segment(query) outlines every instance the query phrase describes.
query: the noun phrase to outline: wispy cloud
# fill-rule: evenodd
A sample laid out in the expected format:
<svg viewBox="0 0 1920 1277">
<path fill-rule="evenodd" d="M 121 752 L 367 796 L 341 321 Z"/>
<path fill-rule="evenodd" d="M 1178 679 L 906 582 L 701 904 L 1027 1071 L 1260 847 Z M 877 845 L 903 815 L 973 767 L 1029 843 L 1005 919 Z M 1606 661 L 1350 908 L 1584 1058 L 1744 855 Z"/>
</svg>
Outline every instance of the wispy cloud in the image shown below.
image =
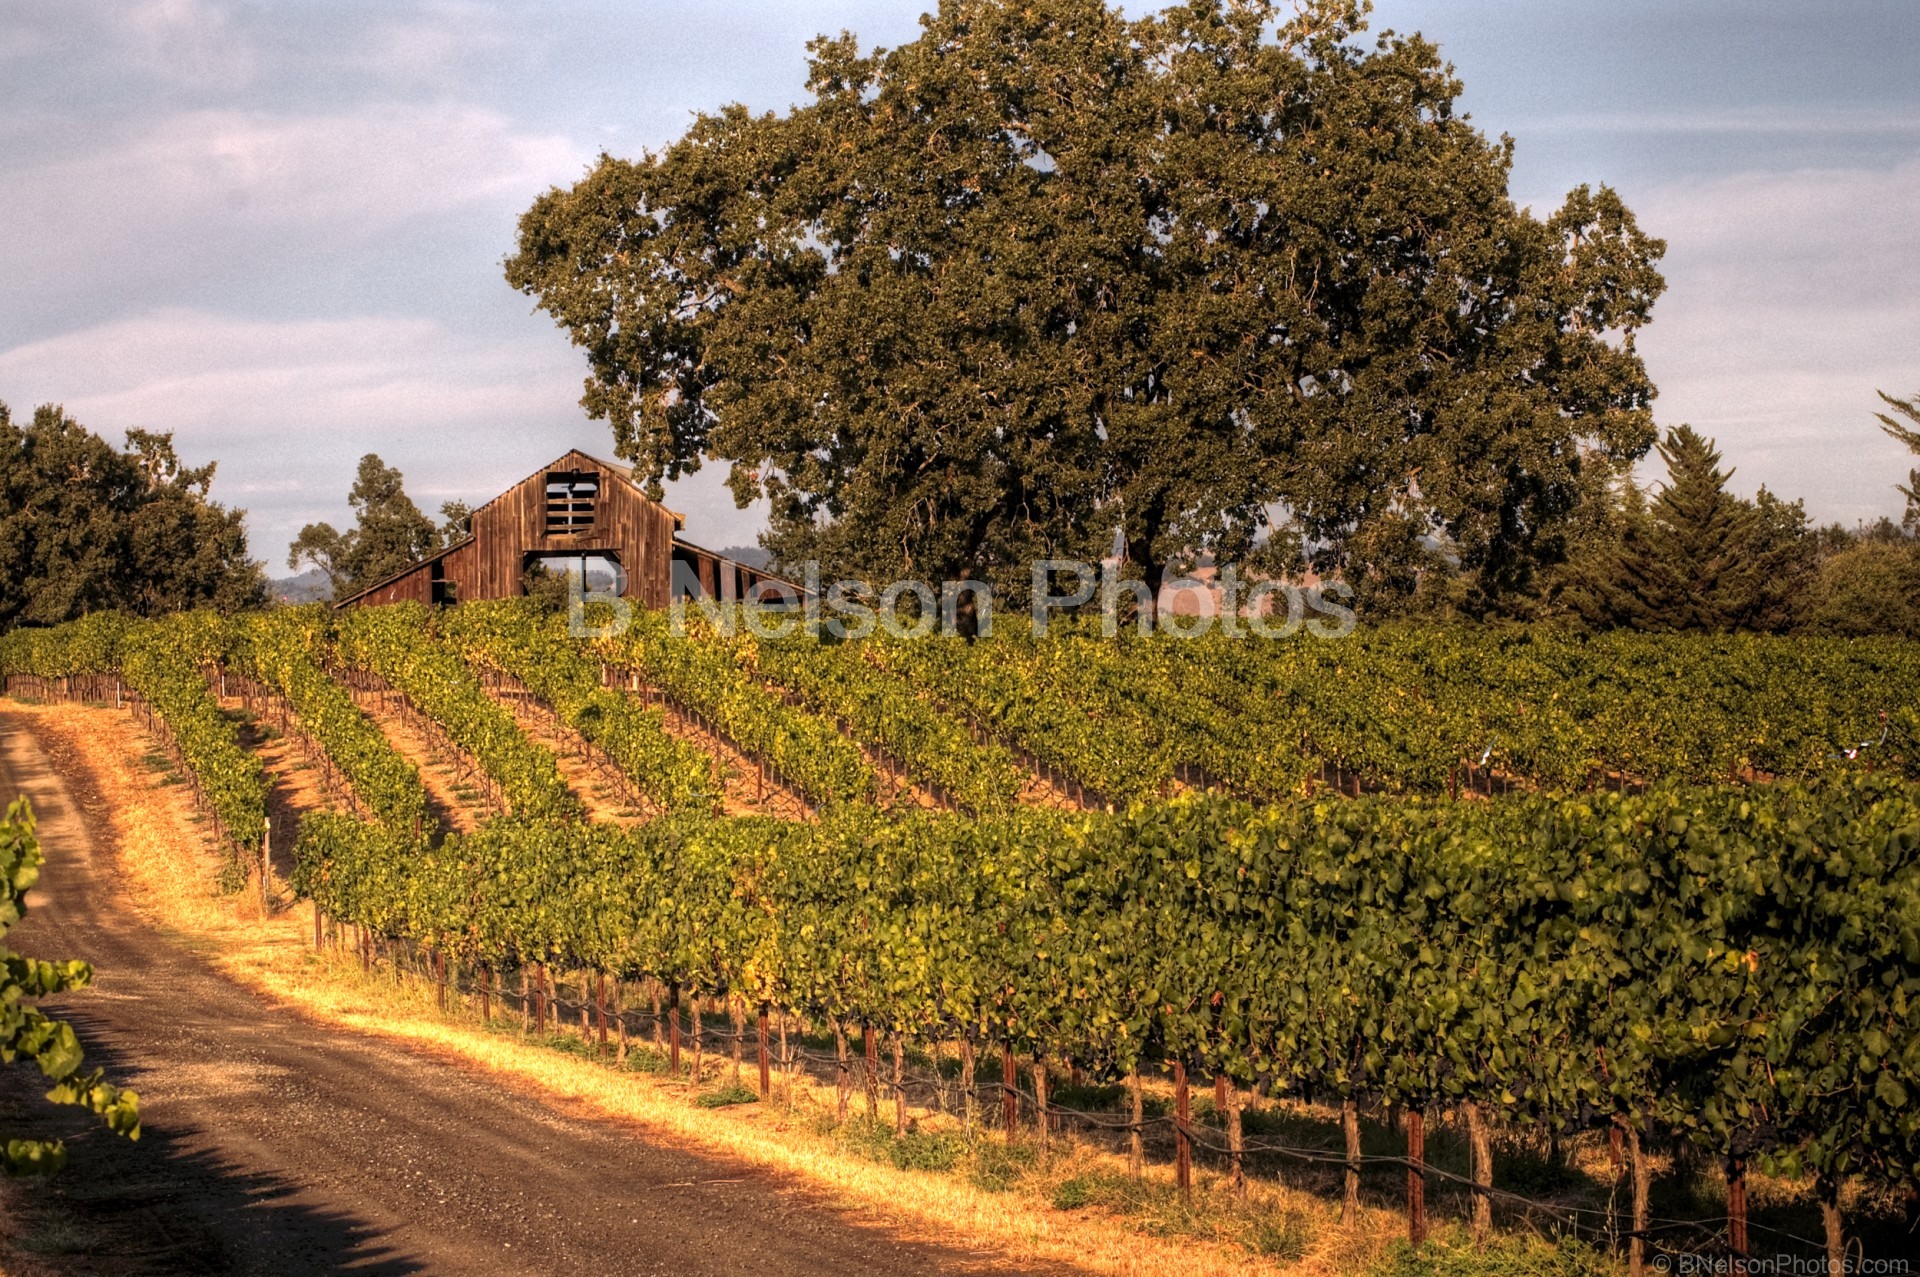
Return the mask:
<svg viewBox="0 0 1920 1277">
<path fill-rule="evenodd" d="M 277 322 L 171 308 L 0 350 L 0 393 L 16 410 L 53 400 L 109 440 L 131 427 L 173 431 L 189 459 L 219 458 L 216 495 L 249 508 L 255 553 L 270 557 L 308 520 L 345 518 L 345 492 L 358 456 L 375 451 L 408 474 L 410 491 L 429 510 L 445 499 L 486 499 L 569 447 L 607 452 L 606 427 L 586 420 L 577 407 L 582 369 L 560 337 L 538 342 L 477 336 L 432 319 L 399 317 Z M 716 474 L 706 474 L 678 488 L 671 498 L 691 515 L 694 533 L 722 543 L 751 540 L 760 516 L 735 511 Z"/>
<path fill-rule="evenodd" d="M 1643 226 L 1669 240 L 1669 289 L 1641 346 L 1663 392 L 1656 409 L 1667 424 L 1688 421 L 1717 437 L 1748 491 L 1761 483 L 1787 496 L 1804 496 L 1815 515 L 1851 522 L 1898 510 L 1893 483 L 1903 479 L 1913 459 L 1874 427 L 1875 389 L 1911 393 L 1920 381 L 1920 247 L 1912 233 L 1912 210 L 1920 205 L 1920 159 L 1881 169 L 1813 169 L 1782 173 L 1745 173 L 1709 182 L 1666 185 L 1634 199 Z"/>
</svg>

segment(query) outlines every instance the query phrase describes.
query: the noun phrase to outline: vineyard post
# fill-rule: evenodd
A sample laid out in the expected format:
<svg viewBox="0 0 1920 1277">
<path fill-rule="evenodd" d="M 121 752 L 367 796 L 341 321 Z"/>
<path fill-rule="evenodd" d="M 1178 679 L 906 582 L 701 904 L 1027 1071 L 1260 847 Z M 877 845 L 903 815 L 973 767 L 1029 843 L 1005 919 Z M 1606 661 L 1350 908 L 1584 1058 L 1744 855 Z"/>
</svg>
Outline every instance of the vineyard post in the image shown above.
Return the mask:
<svg viewBox="0 0 1920 1277">
<path fill-rule="evenodd" d="M 906 1130 L 907 1108 L 906 1092 L 904 1085 L 904 1036 L 895 1032 L 893 1044 L 893 1085 L 895 1104 L 895 1136 L 904 1136 Z"/>
<path fill-rule="evenodd" d="M 1173 1064 L 1175 1094 L 1176 1184 L 1183 1198 L 1190 1198 L 1192 1187 L 1192 1158 L 1190 1125 L 1191 1111 L 1190 1092 L 1186 1067 L 1182 1061 L 1176 1059 Z"/>
<path fill-rule="evenodd" d="M 316 898 L 313 902 L 313 913 L 314 945 L 316 952 L 322 950 L 324 943 L 324 917 L 320 903 Z"/>
<path fill-rule="evenodd" d="M 1627 1131 L 1628 1154 L 1633 1180 L 1632 1207 L 1632 1232 L 1629 1249 L 1630 1259 L 1630 1277 L 1644 1277 L 1646 1268 L 1647 1233 L 1650 1221 L 1649 1203 L 1651 1174 L 1636 1125 L 1629 1125 Z"/>
<path fill-rule="evenodd" d="M 1427 1239 L 1427 1222 L 1424 1189 L 1424 1110 L 1416 1104 L 1408 1107 L 1405 1116 L 1406 1157 L 1408 1162 L 1407 1194 L 1410 1242 L 1417 1248 Z"/>
<path fill-rule="evenodd" d="M 847 1122 L 850 1099 L 851 1071 L 844 1022 L 836 1016 L 834 1023 L 837 1074 L 836 1085 L 837 1119 L 843 1125 Z"/>
<path fill-rule="evenodd" d="M 428 953 L 435 979 L 437 1007 L 443 1014 L 447 1009 L 447 986 L 445 957 L 443 952 L 437 948 L 431 948 Z"/>
<path fill-rule="evenodd" d="M 1360 1203 L 1360 1171 L 1362 1152 L 1361 1134 L 1357 1101 L 1350 1097 L 1342 1100 L 1341 1113 L 1345 1152 L 1344 1194 L 1342 1212 L 1342 1224 L 1351 1225 L 1358 1222 Z"/>
<path fill-rule="evenodd" d="M 1745 1261 L 1748 1251 L 1748 1208 L 1745 1158 L 1737 1155 L 1730 1155 L 1726 1161 L 1727 1205 L 1729 1244 L 1734 1256 L 1732 1272 L 1737 1275 L 1747 1272 Z"/>
<path fill-rule="evenodd" d="M 668 1040 L 670 1073 L 677 1078 L 679 1074 L 681 1046 L 679 1008 L 680 1004 L 680 987 L 678 981 L 669 982 L 668 1007 L 667 1011 L 668 1023 L 667 1030 Z"/>
<path fill-rule="evenodd" d="M 1035 1115 L 1040 1161 L 1043 1168 L 1048 1164 L 1050 1152 L 1050 1128 L 1047 1091 L 1048 1073 L 1044 1060 L 1036 1059 L 1033 1069 L 1033 1079 L 1035 1090 Z"/>
<path fill-rule="evenodd" d="M 1016 1063 L 1010 1039 L 1003 1046 L 1002 1102 L 1005 1136 L 1011 1142 L 1017 1136 L 1018 1103 Z"/>
<path fill-rule="evenodd" d="M 624 1068 L 628 1055 L 628 1026 L 625 1010 L 626 1000 L 625 996 L 626 986 L 624 979 L 616 975 L 613 982 L 612 1015 L 615 1023 L 616 1037 L 615 1066 Z"/>
<path fill-rule="evenodd" d="M 961 1038 L 961 1079 L 960 1084 L 963 1097 L 963 1131 L 971 1136 L 976 1113 L 975 1074 L 975 1047 L 970 1031 Z"/>
<path fill-rule="evenodd" d="M 1491 1200 L 1489 1193 L 1492 1183 L 1491 1146 L 1484 1112 L 1477 1101 L 1466 1101 L 1462 1106 L 1467 1125 L 1470 1151 L 1470 1176 L 1473 1186 L 1472 1211 L 1472 1231 L 1476 1242 L 1484 1244 L 1491 1234 Z"/>
<path fill-rule="evenodd" d="M 868 1119 L 877 1119 L 878 1111 L 879 1064 L 877 1037 L 872 1024 L 862 1024 L 863 1055 L 863 1083 Z"/>
<path fill-rule="evenodd" d="M 1246 1181 L 1244 1171 L 1244 1136 L 1241 1092 L 1237 1084 L 1230 1081 L 1225 1111 L 1231 1167 L 1231 1182 L 1236 1194 L 1244 1196 L 1246 1192 Z"/>
<path fill-rule="evenodd" d="M 1142 1177 L 1144 1166 L 1143 1131 L 1144 1108 L 1142 1084 L 1137 1064 L 1128 1072 L 1127 1087 L 1130 1098 L 1130 1113 L 1128 1162 L 1130 1175 L 1136 1179 Z"/>
<path fill-rule="evenodd" d="M 730 1054 L 731 1058 L 731 1084 L 737 1088 L 741 1086 L 745 1029 L 744 1008 L 738 996 L 730 993 L 728 998 L 732 1033 Z"/>
<path fill-rule="evenodd" d="M 1842 1273 L 1846 1271 L 1846 1244 L 1839 1195 L 1839 1180 L 1829 1175 L 1816 1175 L 1815 1188 L 1822 1218 L 1827 1254 L 1828 1273 Z"/>
<path fill-rule="evenodd" d="M 692 997 L 690 1006 L 691 1036 L 693 1052 L 691 1064 L 691 1081 L 697 1088 L 701 1079 L 703 1068 L 704 1038 L 700 995 L 696 992 Z"/>
<path fill-rule="evenodd" d="M 608 1043 L 607 1020 L 607 975 L 602 969 L 597 976 L 595 1010 L 598 1041 L 597 1058 L 605 1059 Z"/>
<path fill-rule="evenodd" d="M 756 1042 L 759 1079 L 759 1091 L 762 1102 L 771 1099 L 771 1088 L 769 1046 L 769 1004 L 764 1000 L 759 1003 L 757 1014 Z"/>
<path fill-rule="evenodd" d="M 494 970 L 490 963 L 479 968 L 477 983 L 480 1006 L 480 1012 L 483 1025 L 491 1025 L 491 1009 L 489 996 Z"/>
<path fill-rule="evenodd" d="M 270 903 L 271 848 L 271 821 L 270 817 L 263 821 L 263 830 L 260 847 L 260 902 L 263 918 L 268 914 Z"/>
<path fill-rule="evenodd" d="M 521 1026 L 522 1037 L 526 1037 L 531 1033 L 533 1004 L 530 989 L 530 973 L 527 965 L 523 964 L 520 968 Z"/>
</svg>

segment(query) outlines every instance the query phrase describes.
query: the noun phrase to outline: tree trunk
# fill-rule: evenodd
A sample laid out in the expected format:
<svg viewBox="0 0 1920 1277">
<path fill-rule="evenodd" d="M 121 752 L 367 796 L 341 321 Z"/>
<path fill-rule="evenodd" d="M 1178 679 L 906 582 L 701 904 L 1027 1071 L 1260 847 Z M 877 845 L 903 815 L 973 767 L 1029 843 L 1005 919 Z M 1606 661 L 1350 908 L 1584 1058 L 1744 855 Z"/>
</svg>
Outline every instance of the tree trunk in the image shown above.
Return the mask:
<svg viewBox="0 0 1920 1277">
<path fill-rule="evenodd" d="M 1470 1148 L 1471 1179 L 1475 1187 L 1472 1203 L 1472 1230 L 1476 1242 L 1482 1244 L 1488 1240 L 1491 1230 L 1491 1199 L 1489 1193 L 1492 1184 L 1491 1147 L 1485 1116 L 1478 1103 L 1469 1101 L 1462 1105 L 1467 1125 Z"/>
<path fill-rule="evenodd" d="M 1358 1223 L 1360 1204 L 1360 1171 L 1362 1151 L 1360 1127 L 1357 1101 L 1346 1098 L 1341 1105 L 1341 1119 L 1345 1145 L 1346 1165 L 1344 1180 L 1344 1194 L 1341 1221 L 1345 1226 Z"/>
</svg>

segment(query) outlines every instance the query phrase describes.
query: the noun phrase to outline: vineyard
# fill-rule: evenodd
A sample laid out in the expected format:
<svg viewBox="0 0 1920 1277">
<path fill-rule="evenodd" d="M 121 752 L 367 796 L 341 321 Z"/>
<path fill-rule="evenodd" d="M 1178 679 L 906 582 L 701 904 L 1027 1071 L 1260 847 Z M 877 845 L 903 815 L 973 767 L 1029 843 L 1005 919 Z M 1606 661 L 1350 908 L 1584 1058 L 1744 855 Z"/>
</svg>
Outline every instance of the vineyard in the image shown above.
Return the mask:
<svg viewBox="0 0 1920 1277">
<path fill-rule="evenodd" d="M 1497 1195 L 1486 1127 L 1614 1133 L 1631 1187 L 1621 1218 L 1588 1227 L 1625 1238 L 1636 1267 L 1657 1246 L 1689 1246 L 1648 1214 L 1649 1148 L 1690 1148 L 1729 1172 L 1728 1229 L 1712 1244 L 1748 1253 L 1742 1179 L 1749 1169 L 1810 1180 L 1835 1255 L 1845 1185 L 1920 1189 L 1920 779 L 1920 648 L 1901 641 L 1383 630 L 1332 641 L 1001 633 L 982 641 L 755 639 L 709 616 L 676 638 L 665 615 L 644 614 L 618 639 L 571 640 L 558 619 L 518 602 L 127 621 L 109 617 L 0 637 L 0 670 L 15 696 L 121 686 L 161 721 L 238 857 L 264 821 L 264 779 L 217 699 L 225 677 L 277 696 L 352 800 L 301 824 L 293 886 L 326 918 L 450 962 L 483 992 L 556 971 L 660 991 L 676 1036 L 683 1002 L 818 1026 L 924 1057 L 998 1055 L 1006 1100 L 1049 1130 L 1048 1078 L 1122 1082 L 1137 1150 L 1143 1073 L 1172 1081 L 1176 1177 L 1185 1188 L 1203 1133 L 1189 1116 L 1189 1078 L 1338 1108 L 1350 1201 L 1360 1182 L 1359 1110 L 1402 1113 L 1412 1232 L 1424 1232 L 1422 1141 L 1429 1112 L 1453 1112 L 1472 1135 L 1472 1220 L 1482 1231 Z M 466 835 L 438 826 L 418 775 L 346 689 L 374 679 L 432 722 L 491 779 L 505 813 Z M 622 772 L 648 817 L 630 829 L 590 820 L 548 750 L 528 738 L 480 674 L 511 677 Z M 694 716 L 805 801 L 805 820 L 722 814 L 720 764 L 668 730 L 666 712 Z M 1249 1148 L 1230 1104 L 1220 1151 L 1237 1177 Z M 936 805 L 903 800 L 881 772 L 905 775 Z"/>
</svg>

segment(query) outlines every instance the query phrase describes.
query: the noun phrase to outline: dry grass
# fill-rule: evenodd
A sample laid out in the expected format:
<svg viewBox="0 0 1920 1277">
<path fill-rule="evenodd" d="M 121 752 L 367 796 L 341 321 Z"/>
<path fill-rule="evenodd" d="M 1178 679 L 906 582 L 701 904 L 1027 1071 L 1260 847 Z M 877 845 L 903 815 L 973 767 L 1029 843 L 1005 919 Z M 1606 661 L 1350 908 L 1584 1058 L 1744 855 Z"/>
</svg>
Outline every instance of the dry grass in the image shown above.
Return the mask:
<svg viewBox="0 0 1920 1277">
<path fill-rule="evenodd" d="M 1379 1258 L 1403 1225 L 1392 1213 L 1371 1210 L 1358 1228 L 1341 1229 L 1333 1206 L 1317 1196 L 1263 1183 L 1244 1204 L 1204 1176 L 1193 1208 L 1179 1206 L 1163 1168 L 1126 1190 L 1122 1160 L 1081 1144 L 1058 1152 L 1046 1172 L 1023 1171 L 1010 1191 L 992 1191 L 955 1174 L 900 1169 L 862 1156 L 825 1122 L 833 1097 L 801 1078 L 792 1110 L 778 1103 L 696 1108 L 685 1080 L 625 1072 L 485 1028 L 469 1015 L 440 1013 L 429 988 L 380 973 L 366 975 L 352 959 L 311 950 L 312 916 L 303 905 L 263 918 L 250 893 L 223 897 L 214 886 L 215 851 L 196 823 L 183 786 L 158 787 L 142 759 L 151 748 L 133 721 L 108 709 L 34 705 L 18 711 L 50 750 L 81 755 L 95 777 L 117 840 L 129 901 L 158 926 L 184 940 L 227 974 L 321 1021 L 406 1042 L 418 1050 L 483 1072 L 499 1084 L 578 1111 L 637 1125 L 647 1137 L 730 1156 L 789 1176 L 906 1235 L 950 1240 L 957 1233 L 1017 1260 L 1052 1261 L 1102 1273 L 1178 1277 L 1285 1272 L 1303 1276 L 1358 1273 Z M 1266 1223 L 1282 1230 L 1279 1259 L 1255 1255 L 1236 1241 Z"/>
</svg>

